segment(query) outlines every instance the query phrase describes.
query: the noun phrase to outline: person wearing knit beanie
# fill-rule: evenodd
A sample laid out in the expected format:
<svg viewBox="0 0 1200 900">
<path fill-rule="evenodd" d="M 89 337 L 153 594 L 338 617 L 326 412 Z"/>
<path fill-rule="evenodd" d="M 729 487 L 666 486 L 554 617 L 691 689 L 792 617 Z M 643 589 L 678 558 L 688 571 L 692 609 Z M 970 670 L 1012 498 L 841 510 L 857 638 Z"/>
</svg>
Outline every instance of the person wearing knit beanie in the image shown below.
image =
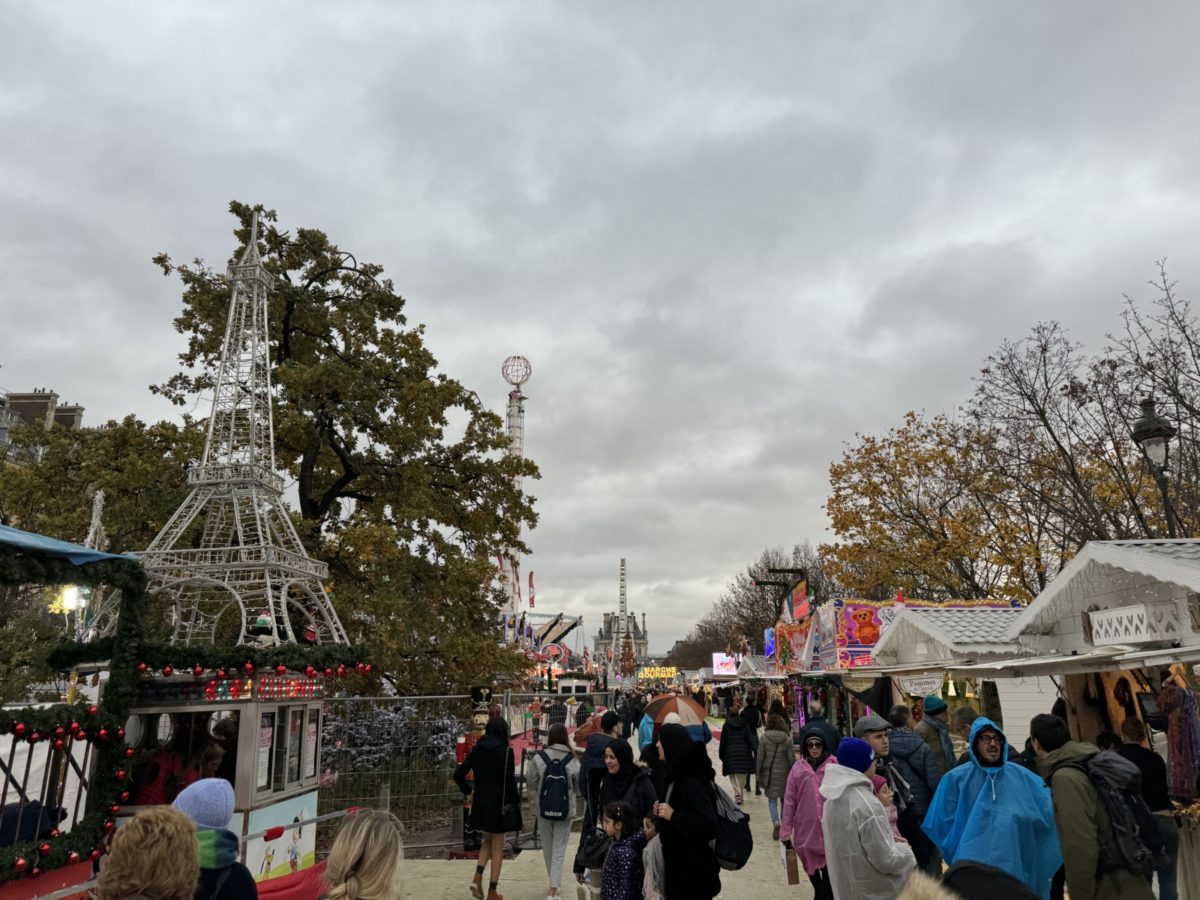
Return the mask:
<svg viewBox="0 0 1200 900">
<path fill-rule="evenodd" d="M 257 888 L 253 877 L 246 866 L 238 860 L 239 842 L 237 835 L 227 827 L 235 814 L 235 800 L 232 787 L 227 780 L 219 778 L 206 778 L 195 781 L 179 793 L 172 805 L 177 810 L 185 814 L 196 824 L 200 863 L 200 879 L 195 896 L 196 900 L 257 900 Z"/>
<path fill-rule="evenodd" d="M 837 763 L 828 765 L 819 792 L 825 799 L 821 823 L 830 885 L 834 897 L 861 900 L 894 900 L 917 863 L 912 848 L 906 843 L 897 842 L 883 805 L 878 797 L 871 779 L 875 772 L 875 752 L 870 743 L 858 738 L 845 738 L 839 743 L 836 755 Z"/>
<path fill-rule="evenodd" d="M 922 738 L 932 751 L 939 771 L 939 775 L 945 775 L 956 763 L 953 745 L 948 725 L 949 717 L 948 707 L 945 701 L 934 695 L 927 695 L 923 700 L 923 713 L 921 721 L 912 729 L 914 734 Z"/>
</svg>

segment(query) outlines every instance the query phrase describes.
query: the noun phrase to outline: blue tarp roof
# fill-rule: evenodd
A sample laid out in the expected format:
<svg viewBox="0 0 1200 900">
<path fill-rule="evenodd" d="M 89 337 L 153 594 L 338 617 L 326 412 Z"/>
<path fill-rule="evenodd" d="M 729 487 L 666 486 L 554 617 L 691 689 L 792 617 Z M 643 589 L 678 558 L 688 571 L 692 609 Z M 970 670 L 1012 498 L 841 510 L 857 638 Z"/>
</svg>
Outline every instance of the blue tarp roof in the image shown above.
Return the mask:
<svg viewBox="0 0 1200 900">
<path fill-rule="evenodd" d="M 106 560 L 117 560 L 136 561 L 136 556 L 129 554 L 118 555 L 98 551 L 90 548 L 7 526 L 0 524 L 0 552 L 16 552 L 58 559 L 65 559 L 76 566 Z"/>
</svg>

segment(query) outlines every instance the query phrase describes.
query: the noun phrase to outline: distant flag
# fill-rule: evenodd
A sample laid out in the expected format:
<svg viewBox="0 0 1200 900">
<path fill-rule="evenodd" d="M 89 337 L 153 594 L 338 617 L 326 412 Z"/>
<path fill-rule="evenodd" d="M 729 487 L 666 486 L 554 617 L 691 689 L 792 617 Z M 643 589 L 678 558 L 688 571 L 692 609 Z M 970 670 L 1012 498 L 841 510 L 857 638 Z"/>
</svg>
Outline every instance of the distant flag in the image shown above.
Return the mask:
<svg viewBox="0 0 1200 900">
<path fill-rule="evenodd" d="M 512 560 L 511 564 L 513 592 L 519 607 L 521 601 L 520 586 L 519 565 L 516 560 Z"/>
<path fill-rule="evenodd" d="M 534 573 L 532 570 L 529 574 L 528 582 L 529 596 L 529 605 L 531 609 L 535 607 Z"/>
</svg>

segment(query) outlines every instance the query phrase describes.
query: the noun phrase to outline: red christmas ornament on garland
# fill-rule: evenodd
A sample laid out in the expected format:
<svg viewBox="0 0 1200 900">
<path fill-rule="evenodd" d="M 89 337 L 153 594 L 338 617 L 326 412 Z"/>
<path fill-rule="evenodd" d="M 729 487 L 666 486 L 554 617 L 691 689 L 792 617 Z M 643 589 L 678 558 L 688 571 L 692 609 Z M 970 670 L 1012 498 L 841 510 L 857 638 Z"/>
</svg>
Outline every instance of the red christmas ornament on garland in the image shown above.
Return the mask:
<svg viewBox="0 0 1200 900">
<path fill-rule="evenodd" d="M 133 747 L 127 747 L 124 752 L 125 758 L 131 758 L 135 755 L 135 751 Z"/>
<path fill-rule="evenodd" d="M 124 727 L 118 727 L 116 734 L 119 739 L 124 739 L 126 732 Z"/>
<path fill-rule="evenodd" d="M 130 798 L 130 792 L 126 791 L 122 791 L 119 796 L 120 803 L 127 803 Z"/>
<path fill-rule="evenodd" d="M 40 732 L 34 731 L 28 735 L 28 741 L 31 745 L 39 742 L 41 738 Z"/>
<path fill-rule="evenodd" d="M 103 829 L 106 833 L 110 833 L 114 830 L 115 826 L 114 822 L 110 820 L 105 820 L 103 824 Z"/>
<path fill-rule="evenodd" d="M 98 848 L 93 848 L 89 854 L 89 859 L 94 860 L 98 859 L 102 855 L 102 851 Z"/>
<path fill-rule="evenodd" d="M 83 741 L 87 740 L 88 735 L 87 731 L 81 728 L 74 734 L 75 740 Z"/>
<path fill-rule="evenodd" d="M 95 717 L 99 712 L 99 708 L 95 705 L 90 705 L 87 709 L 87 715 Z"/>
<path fill-rule="evenodd" d="M 31 877 L 35 878 L 40 876 L 42 873 L 42 869 L 36 866 L 34 866 L 30 873 Z"/>
<path fill-rule="evenodd" d="M 174 672 L 173 668 L 170 664 L 166 664 L 161 670 L 163 675 L 168 677 L 172 676 Z"/>
<path fill-rule="evenodd" d="M 22 857 L 18 857 L 14 862 L 14 869 L 19 873 L 23 873 L 28 867 L 28 863 L 26 859 Z"/>
<path fill-rule="evenodd" d="M 285 675 L 287 671 L 287 667 L 283 664 L 277 665 L 275 670 L 278 675 Z"/>
<path fill-rule="evenodd" d="M 227 674 L 225 668 L 218 668 L 216 671 L 216 675 L 218 679 L 224 679 Z"/>
<path fill-rule="evenodd" d="M 246 674 L 253 674 L 254 670 L 254 666 L 252 662 L 247 661 L 244 665 L 243 668 Z"/>
<path fill-rule="evenodd" d="M 26 734 L 27 726 L 23 723 L 15 723 L 13 727 L 13 733 L 15 737 L 21 738 Z"/>
<path fill-rule="evenodd" d="M 108 739 L 109 733 L 106 728 L 101 727 L 97 733 L 97 738 L 102 741 Z"/>
<path fill-rule="evenodd" d="M 72 721 L 70 724 L 69 729 L 72 735 L 76 735 L 80 729 L 80 724 L 76 721 Z"/>
<path fill-rule="evenodd" d="M 149 668 L 148 664 L 144 662 L 140 662 L 137 666 L 137 672 L 142 675 L 146 674 L 148 672 Z"/>
<path fill-rule="evenodd" d="M 66 729 L 62 726 L 58 726 L 54 728 L 53 733 L 55 737 L 60 738 L 65 737 Z"/>
<path fill-rule="evenodd" d="M 38 848 L 39 853 L 44 856 L 50 854 L 52 847 L 48 842 L 46 843 L 42 843 Z"/>
<path fill-rule="evenodd" d="M 115 772 L 115 778 L 119 781 L 125 780 L 127 774 L 125 770 L 118 768 Z"/>
<path fill-rule="evenodd" d="M 203 676 L 204 672 L 204 668 L 198 664 L 194 666 L 192 671 L 194 676 L 198 678 Z"/>
<path fill-rule="evenodd" d="M 79 852 L 74 851 L 70 851 L 67 858 L 69 864 L 74 864 L 79 862 L 80 858 Z"/>
</svg>

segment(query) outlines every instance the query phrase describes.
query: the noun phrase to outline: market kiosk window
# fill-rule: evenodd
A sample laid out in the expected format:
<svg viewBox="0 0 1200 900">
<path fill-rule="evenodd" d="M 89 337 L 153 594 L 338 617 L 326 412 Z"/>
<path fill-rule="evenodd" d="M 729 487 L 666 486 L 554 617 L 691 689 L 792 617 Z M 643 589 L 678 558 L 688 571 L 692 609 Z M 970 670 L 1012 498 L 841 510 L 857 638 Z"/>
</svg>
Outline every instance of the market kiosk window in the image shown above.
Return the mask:
<svg viewBox="0 0 1200 900">
<path fill-rule="evenodd" d="M 258 719 L 254 794 L 256 799 L 275 794 L 307 788 L 316 785 L 320 759 L 321 707 L 319 703 L 259 705 Z"/>
<path fill-rule="evenodd" d="M 226 779 L 236 791 L 240 712 L 237 708 L 204 709 L 197 711 L 164 708 L 159 710 L 137 711 L 126 722 L 126 738 L 135 750 L 131 768 L 131 802 L 136 805 L 171 804 L 180 791 L 196 780 L 217 777 Z"/>
</svg>

